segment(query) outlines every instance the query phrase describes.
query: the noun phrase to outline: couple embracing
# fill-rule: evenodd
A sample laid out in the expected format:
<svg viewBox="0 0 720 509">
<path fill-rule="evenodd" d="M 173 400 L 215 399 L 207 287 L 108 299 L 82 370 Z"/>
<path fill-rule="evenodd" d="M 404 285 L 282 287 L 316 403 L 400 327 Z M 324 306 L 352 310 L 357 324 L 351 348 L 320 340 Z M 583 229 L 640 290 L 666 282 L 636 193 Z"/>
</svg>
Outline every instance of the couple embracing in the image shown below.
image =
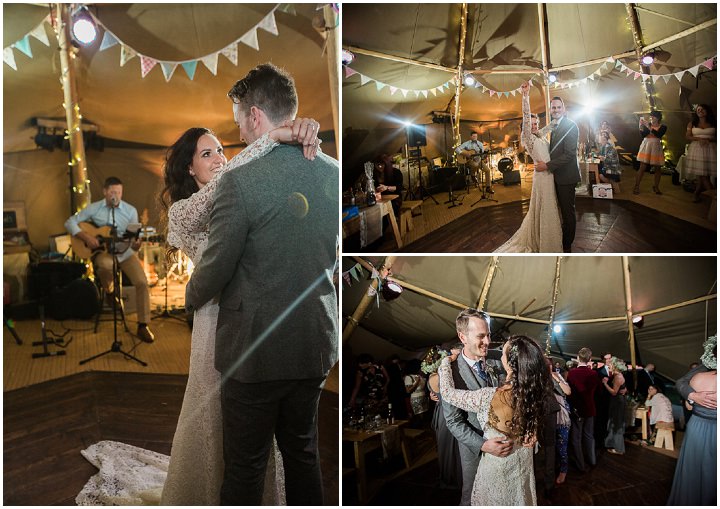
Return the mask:
<svg viewBox="0 0 720 509">
<path fill-rule="evenodd" d="M 521 136 L 521 143 L 534 162 L 535 166 L 531 196 L 528 212 L 517 232 L 494 252 L 571 252 L 571 247 L 575 237 L 576 223 L 575 206 L 575 186 L 581 180 L 577 154 L 579 131 L 577 125 L 567 117 L 564 102 L 560 97 L 554 97 L 550 104 L 551 123 L 540 130 L 538 117 L 530 112 L 529 91 L 529 81 L 522 84 L 522 106 L 523 118 Z M 545 138 L 551 132 L 549 141 Z"/>
<path fill-rule="evenodd" d="M 513 335 L 504 343 L 500 359 L 489 358 L 490 330 L 490 318 L 485 312 L 469 308 L 460 312 L 456 320 L 456 329 L 464 348 L 453 363 L 448 357 L 443 359 L 438 370 L 443 410 L 448 428 L 458 442 L 463 480 L 461 505 L 509 506 L 514 505 L 537 505 L 533 467 L 533 448 L 540 434 L 545 415 L 550 383 L 544 355 L 537 343 L 527 336 Z"/>
</svg>

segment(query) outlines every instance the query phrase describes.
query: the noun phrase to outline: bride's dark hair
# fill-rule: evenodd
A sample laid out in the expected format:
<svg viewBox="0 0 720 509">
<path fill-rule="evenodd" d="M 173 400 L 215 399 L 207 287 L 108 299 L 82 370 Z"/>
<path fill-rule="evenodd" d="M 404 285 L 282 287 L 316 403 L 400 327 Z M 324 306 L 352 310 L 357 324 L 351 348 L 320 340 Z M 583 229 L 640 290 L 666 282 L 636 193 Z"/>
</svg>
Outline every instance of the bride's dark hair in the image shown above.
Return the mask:
<svg viewBox="0 0 720 509">
<path fill-rule="evenodd" d="M 537 438 L 544 422 L 546 410 L 546 398 L 550 396 L 551 382 L 544 354 L 536 342 L 532 339 L 523 335 L 512 335 L 507 342 L 507 361 L 512 371 L 507 381 L 511 384 L 511 393 L 513 413 L 509 426 L 513 435 L 525 441 Z"/>
</svg>

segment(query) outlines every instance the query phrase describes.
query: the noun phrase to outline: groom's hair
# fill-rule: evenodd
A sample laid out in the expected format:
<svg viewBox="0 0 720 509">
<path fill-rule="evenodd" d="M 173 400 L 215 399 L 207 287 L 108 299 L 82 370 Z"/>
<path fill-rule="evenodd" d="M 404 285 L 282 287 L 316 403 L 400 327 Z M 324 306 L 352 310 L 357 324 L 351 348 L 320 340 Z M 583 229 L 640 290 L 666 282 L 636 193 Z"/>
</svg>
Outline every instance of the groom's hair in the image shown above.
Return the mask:
<svg viewBox="0 0 720 509">
<path fill-rule="evenodd" d="M 293 78 L 285 71 L 270 63 L 259 65 L 253 69 L 242 79 L 237 82 L 228 93 L 228 97 L 236 104 L 240 105 L 246 115 L 252 106 L 255 106 L 263 111 L 272 123 L 277 124 L 295 117 L 298 107 L 298 99 Z"/>
<path fill-rule="evenodd" d="M 467 308 L 460 312 L 456 319 L 456 331 L 465 334 L 467 331 L 468 325 L 471 318 L 479 318 L 485 321 L 488 327 L 488 332 L 490 329 L 490 317 L 485 313 L 479 310 L 472 308 Z"/>
</svg>

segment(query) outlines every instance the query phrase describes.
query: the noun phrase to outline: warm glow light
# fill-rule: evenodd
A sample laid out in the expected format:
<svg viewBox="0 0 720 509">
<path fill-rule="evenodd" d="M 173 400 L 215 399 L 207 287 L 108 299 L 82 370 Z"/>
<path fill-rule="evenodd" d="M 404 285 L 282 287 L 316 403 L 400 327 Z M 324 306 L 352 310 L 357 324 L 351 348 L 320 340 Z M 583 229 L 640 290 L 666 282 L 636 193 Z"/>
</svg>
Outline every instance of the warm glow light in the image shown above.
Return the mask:
<svg viewBox="0 0 720 509">
<path fill-rule="evenodd" d="M 79 17 L 73 22 L 72 29 L 73 35 L 78 42 L 87 45 L 92 43 L 97 38 L 97 31 L 95 25 L 86 17 Z"/>
</svg>

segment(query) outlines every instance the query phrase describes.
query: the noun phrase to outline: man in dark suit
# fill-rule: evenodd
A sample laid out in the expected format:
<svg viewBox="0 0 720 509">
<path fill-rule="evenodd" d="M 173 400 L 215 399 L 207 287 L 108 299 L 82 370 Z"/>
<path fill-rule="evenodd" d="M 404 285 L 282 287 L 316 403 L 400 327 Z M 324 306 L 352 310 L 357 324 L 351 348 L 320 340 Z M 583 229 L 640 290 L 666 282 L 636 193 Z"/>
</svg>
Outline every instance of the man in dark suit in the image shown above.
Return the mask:
<svg viewBox="0 0 720 509">
<path fill-rule="evenodd" d="M 648 394 L 648 389 L 650 385 L 655 385 L 656 381 L 655 372 L 655 364 L 650 363 L 645 366 L 645 368 L 637 371 L 637 387 L 636 392 L 639 397 L 640 395 L 640 401 L 645 401 Z M 626 382 L 632 380 L 632 378 L 626 378 Z"/>
<path fill-rule="evenodd" d="M 596 465 L 595 446 L 595 441 L 593 433 L 595 413 L 596 413 L 594 396 L 601 380 L 588 364 L 591 360 L 592 352 L 589 348 L 581 348 L 577 355 L 578 367 L 570 370 L 567 376 L 567 381 L 571 389 L 569 400 L 572 408 L 569 446 L 569 453 L 570 459 L 576 468 L 582 472 L 587 471 L 588 467 Z"/>
<path fill-rule="evenodd" d="M 596 448 L 603 449 L 605 438 L 607 434 L 607 427 L 610 398 L 610 393 L 606 390 L 598 390 L 595 394 L 595 402 L 596 414 L 594 422 L 594 432 Z M 612 378 L 607 367 L 612 357 L 611 353 L 607 352 L 602 355 L 603 365 L 594 370 L 597 373 L 598 379 L 601 382 L 603 378 Z"/>
<path fill-rule="evenodd" d="M 581 180 L 577 154 L 579 131 L 577 125 L 571 120 L 566 117 L 566 110 L 563 100 L 559 97 L 554 97 L 550 104 L 550 111 L 554 128 L 551 135 L 550 144 L 550 159 L 547 163 L 540 161 L 535 163 L 535 171 L 550 171 L 554 177 L 556 192 L 562 220 L 563 252 L 571 252 L 571 246 L 574 240 L 576 227 L 575 198 L 575 186 Z"/>
<path fill-rule="evenodd" d="M 489 315 L 471 307 L 460 312 L 456 320 L 456 331 L 463 345 L 463 349 L 456 361 L 450 365 L 456 389 L 475 390 L 485 387 L 498 387 L 503 383 L 505 375 L 500 359 L 488 359 L 490 336 Z M 461 505 L 470 505 L 473 485 L 477 471 L 481 453 L 487 453 L 502 457 L 509 455 L 513 446 L 512 439 L 503 444 L 501 438 L 485 439 L 478 420 L 477 413 L 464 411 L 443 401 L 442 405 L 448 428 L 458 442 L 463 479 Z M 497 487 L 488 486 L 489 490 Z"/>
<path fill-rule="evenodd" d="M 222 377 L 223 449 L 225 468 L 221 496 L 222 505 L 261 505 L 267 459 L 275 437 L 283 459 L 287 505 L 323 505 L 323 498 L 317 435 L 317 410 L 323 382 L 338 356 L 337 300 L 333 279 L 338 241 L 338 161 L 320 153 L 313 161 L 303 158 L 303 147 L 282 144 L 265 156 L 224 174 L 218 187 L 210 221 L 208 245 L 186 289 L 186 305 L 195 310 L 219 294 L 219 310 L 215 347 L 215 365 Z M 297 97 L 292 77 L 271 64 L 263 64 L 250 71 L 228 94 L 234 104 L 234 116 L 241 135 L 249 144 L 297 115 Z"/>
</svg>

